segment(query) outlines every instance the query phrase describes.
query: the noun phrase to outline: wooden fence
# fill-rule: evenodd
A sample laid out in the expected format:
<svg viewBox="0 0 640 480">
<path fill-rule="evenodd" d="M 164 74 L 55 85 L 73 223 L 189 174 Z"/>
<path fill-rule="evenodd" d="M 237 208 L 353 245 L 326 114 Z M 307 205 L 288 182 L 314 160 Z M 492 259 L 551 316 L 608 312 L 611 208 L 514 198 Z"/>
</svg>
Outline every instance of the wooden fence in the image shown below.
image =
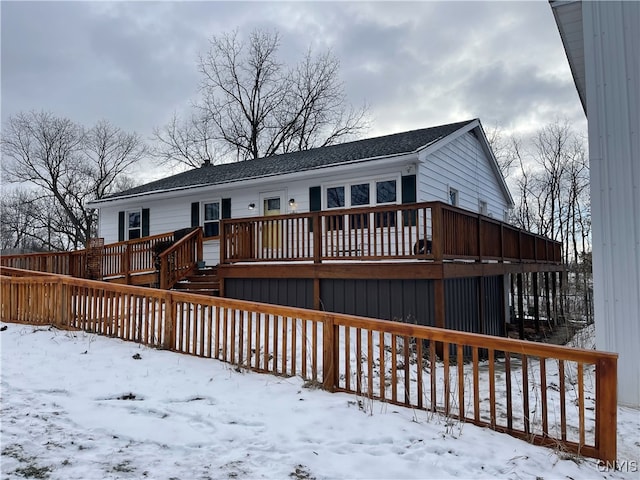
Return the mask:
<svg viewBox="0 0 640 480">
<path fill-rule="evenodd" d="M 55 275 L 26 276 L 25 272 L 2 268 L 0 317 L 2 321 L 32 324 L 51 324 L 61 328 L 80 329 L 178 352 L 217 359 L 255 371 L 287 376 L 299 376 L 328 390 L 354 393 L 365 402 L 371 399 L 444 414 L 450 418 L 488 427 L 533 442 L 611 462 L 616 460 L 617 354 L 556 346 L 339 314 L 107 283 Z"/>
</svg>

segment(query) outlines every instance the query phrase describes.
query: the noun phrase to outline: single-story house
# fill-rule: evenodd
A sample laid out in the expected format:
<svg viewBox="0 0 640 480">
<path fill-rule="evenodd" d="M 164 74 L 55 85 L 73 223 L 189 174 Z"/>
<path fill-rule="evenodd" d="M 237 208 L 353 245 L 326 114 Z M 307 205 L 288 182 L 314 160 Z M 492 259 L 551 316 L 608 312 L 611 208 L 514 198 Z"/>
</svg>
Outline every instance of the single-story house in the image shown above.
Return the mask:
<svg viewBox="0 0 640 480">
<path fill-rule="evenodd" d="M 555 297 L 556 272 L 562 271 L 559 244 L 504 223 L 514 203 L 479 120 L 476 119 L 236 163 L 206 165 L 93 201 L 89 206 L 99 209 L 99 236 L 108 244 L 200 226 L 204 234 L 202 256 L 207 266 L 215 266 L 221 294 L 226 297 L 406 321 L 467 331 L 503 335 L 514 303 L 514 275 L 521 286 L 522 274 L 545 273 L 545 298 L 550 305 L 550 283 Z"/>
<path fill-rule="evenodd" d="M 513 201 L 478 118 L 466 121 L 241 162 L 216 165 L 207 165 L 149 183 L 91 202 L 89 206 L 99 209 L 98 234 L 107 244 L 194 226 L 202 226 L 205 234 L 204 259 L 208 265 L 219 263 L 219 219 L 276 215 L 285 213 L 431 201 L 439 200 L 505 221 Z"/>
</svg>

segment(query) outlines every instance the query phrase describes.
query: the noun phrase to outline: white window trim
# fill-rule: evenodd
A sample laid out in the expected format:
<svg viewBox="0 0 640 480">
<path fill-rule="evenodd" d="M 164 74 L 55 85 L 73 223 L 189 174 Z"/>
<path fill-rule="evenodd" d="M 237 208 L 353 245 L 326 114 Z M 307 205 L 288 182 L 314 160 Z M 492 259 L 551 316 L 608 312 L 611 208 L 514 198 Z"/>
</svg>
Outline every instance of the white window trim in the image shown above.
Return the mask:
<svg viewBox="0 0 640 480">
<path fill-rule="evenodd" d="M 363 208 L 384 205 L 393 205 L 400 204 L 402 196 L 401 187 L 402 184 L 401 175 L 398 174 L 394 175 L 385 175 L 367 178 L 346 180 L 341 182 L 334 182 L 326 184 L 322 186 L 322 210 L 334 210 L 346 208 Z M 396 198 L 395 202 L 377 203 L 377 192 L 376 183 L 385 181 L 396 181 Z M 364 205 L 351 206 L 351 186 L 369 183 L 369 203 Z M 329 208 L 327 205 L 327 189 L 336 187 L 345 187 L 345 203 L 344 207 L 333 207 Z"/>
<path fill-rule="evenodd" d="M 218 226 L 222 217 L 222 198 L 217 198 L 215 199 L 211 199 L 200 202 L 200 226 L 202 227 L 205 238 L 215 238 L 215 236 L 211 237 L 207 237 L 205 231 L 205 223 L 209 223 L 218 222 Z M 214 203 L 218 203 L 218 208 L 219 218 L 216 220 L 208 220 L 208 222 L 205 218 L 205 205 Z"/>
<path fill-rule="evenodd" d="M 126 240 L 132 240 L 130 237 L 130 231 L 136 229 L 140 230 L 140 235 L 134 239 L 142 238 L 143 223 L 142 214 L 142 208 L 135 208 L 131 209 L 125 210 L 125 222 Z M 129 225 L 129 215 L 132 213 L 139 213 L 140 223 L 139 227 L 135 228 L 131 228 Z"/>
</svg>

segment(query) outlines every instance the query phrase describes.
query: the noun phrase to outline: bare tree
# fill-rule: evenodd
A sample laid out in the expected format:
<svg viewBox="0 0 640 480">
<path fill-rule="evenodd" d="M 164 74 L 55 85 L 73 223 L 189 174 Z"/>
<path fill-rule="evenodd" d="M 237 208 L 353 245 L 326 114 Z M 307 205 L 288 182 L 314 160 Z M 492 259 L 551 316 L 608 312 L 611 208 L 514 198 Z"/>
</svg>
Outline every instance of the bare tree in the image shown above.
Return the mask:
<svg viewBox="0 0 640 480">
<path fill-rule="evenodd" d="M 0 249 L 5 250 L 21 249 L 24 250 L 36 250 L 40 245 L 34 244 L 33 239 L 36 212 L 40 206 L 36 204 L 37 200 L 31 192 L 27 192 L 23 188 L 10 191 L 3 191 L 0 200 Z"/>
<path fill-rule="evenodd" d="M 154 135 L 158 145 L 156 156 L 163 160 L 179 161 L 191 167 L 226 159 L 245 160 L 332 144 L 346 138 L 360 134 L 366 127 L 366 107 L 355 109 L 347 103 L 343 85 L 339 80 L 339 62 L 329 51 L 316 55 L 310 50 L 296 66 L 288 67 L 279 60 L 280 37 L 277 32 L 254 30 L 245 42 L 240 39 L 237 31 L 212 37 L 208 51 L 200 57 L 198 65 L 201 76 L 201 100 L 195 104 L 196 113 L 186 121 L 180 121 L 175 117 L 164 127 L 156 130 Z"/>
<path fill-rule="evenodd" d="M 562 293 L 560 306 L 561 311 L 570 296 L 574 305 L 580 304 L 580 311 L 588 320 L 591 311 L 590 282 L 591 274 L 590 251 L 590 221 L 589 176 L 585 139 L 576 133 L 567 121 L 556 120 L 540 129 L 531 140 L 529 148 L 522 148 L 522 141 L 511 139 L 510 148 L 511 154 L 517 161 L 519 171 L 515 178 L 517 205 L 513 217 L 514 223 L 523 228 L 562 242 L 562 259 L 568 267 L 568 283 Z"/>
<path fill-rule="evenodd" d="M 7 181 L 15 183 L 25 183 L 35 188 L 40 199 L 47 199 L 47 206 L 39 211 L 36 223 L 46 229 L 48 236 L 40 238 L 42 244 L 52 248 L 66 248 L 83 246 L 93 233 L 96 221 L 95 212 L 84 208 L 87 201 L 104 197 L 115 190 L 130 166 L 142 158 L 147 149 L 137 135 L 126 133 L 104 121 L 87 130 L 67 119 L 45 112 L 18 113 L 9 118 L 2 133 L 1 147 L 4 159 L 2 167 Z"/>
<path fill-rule="evenodd" d="M 160 160 L 162 164 L 166 164 L 173 167 L 182 166 L 197 168 L 203 165 L 220 163 L 224 154 L 213 138 L 213 130 L 210 117 L 198 111 L 182 121 L 175 112 L 170 122 L 161 128 L 154 128 L 153 136 L 156 141 L 156 145 L 153 151 L 154 156 Z"/>
<path fill-rule="evenodd" d="M 505 179 L 510 176 L 514 163 L 518 163 L 518 158 L 516 149 L 520 145 L 514 145 L 514 142 L 521 143 L 512 136 L 505 136 L 503 130 L 500 126 L 493 126 L 486 131 L 486 135 L 499 167 Z"/>
</svg>

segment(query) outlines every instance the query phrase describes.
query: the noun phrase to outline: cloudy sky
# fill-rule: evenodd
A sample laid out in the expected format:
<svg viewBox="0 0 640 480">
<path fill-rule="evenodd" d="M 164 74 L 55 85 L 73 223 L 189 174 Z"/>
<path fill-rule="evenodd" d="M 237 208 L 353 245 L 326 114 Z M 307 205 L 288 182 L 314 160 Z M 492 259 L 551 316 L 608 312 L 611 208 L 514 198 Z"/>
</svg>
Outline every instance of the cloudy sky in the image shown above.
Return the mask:
<svg viewBox="0 0 640 480">
<path fill-rule="evenodd" d="M 310 45 L 315 51 L 330 48 L 341 63 L 341 75 L 349 100 L 357 106 L 365 102 L 370 106 L 371 124 L 367 137 L 480 117 L 486 129 L 496 125 L 525 137 L 557 117 L 568 118 L 579 130 L 587 127 L 549 4 L 546 0 L 526 2 L 336 2 L 114 2 L 1 2 L 1 95 L 2 121 L 19 111 L 46 110 L 88 126 L 103 118 L 122 128 L 150 138 L 153 127 L 164 125 L 174 112 L 183 112 L 198 94 L 197 56 L 207 50 L 209 37 L 237 28 L 241 34 L 257 27 L 279 30 L 282 38 L 281 56 L 284 61 L 300 59 Z"/>
</svg>

